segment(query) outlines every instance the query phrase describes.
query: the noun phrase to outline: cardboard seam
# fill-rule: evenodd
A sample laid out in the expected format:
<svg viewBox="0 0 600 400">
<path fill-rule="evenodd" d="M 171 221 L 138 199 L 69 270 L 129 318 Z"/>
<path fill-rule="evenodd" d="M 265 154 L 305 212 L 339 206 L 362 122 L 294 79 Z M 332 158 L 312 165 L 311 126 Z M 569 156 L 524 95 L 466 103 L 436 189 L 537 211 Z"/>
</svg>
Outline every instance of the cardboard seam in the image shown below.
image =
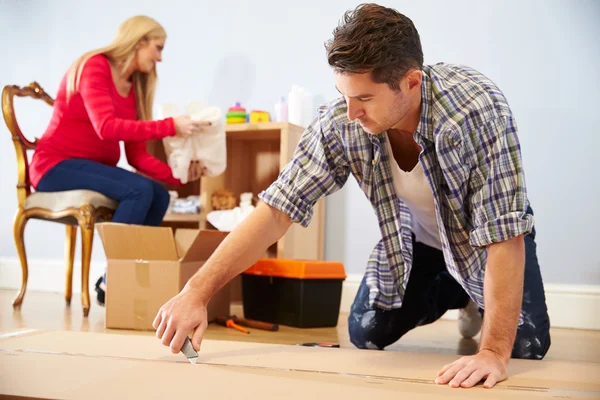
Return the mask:
<svg viewBox="0 0 600 400">
<path fill-rule="evenodd" d="M 313 373 L 327 375 L 344 376 L 362 379 L 382 380 L 406 383 L 436 385 L 433 380 L 397 377 L 328 371 L 300 369 L 298 368 L 280 368 L 264 366 L 257 366 L 236 364 L 203 362 L 199 361 L 196 365 L 210 366 L 215 367 L 224 367 L 246 369 L 254 369 L 270 371 L 283 372 Z M 0 352 L 7 353 L 40 354 L 61 356 L 82 357 L 105 359 L 113 359 L 129 361 L 156 362 L 163 363 L 188 364 L 188 360 L 175 361 L 177 360 L 161 360 L 119 356 L 91 354 L 83 353 L 57 352 L 39 350 L 21 349 L 10 349 L 0 348 Z M 559 394 L 571 394 L 595 396 L 600 396 L 600 391 L 554 388 L 529 386 L 507 385 L 497 385 L 493 390 L 502 390 Z"/>
<path fill-rule="evenodd" d="M 35 329 L 25 329 L 27 330 L 22 330 L 14 332 L 10 332 L 2 333 L 0 335 L 0 340 L 6 339 L 23 336 L 32 336 L 40 333 L 44 333 L 44 331 L 42 331 Z"/>
</svg>

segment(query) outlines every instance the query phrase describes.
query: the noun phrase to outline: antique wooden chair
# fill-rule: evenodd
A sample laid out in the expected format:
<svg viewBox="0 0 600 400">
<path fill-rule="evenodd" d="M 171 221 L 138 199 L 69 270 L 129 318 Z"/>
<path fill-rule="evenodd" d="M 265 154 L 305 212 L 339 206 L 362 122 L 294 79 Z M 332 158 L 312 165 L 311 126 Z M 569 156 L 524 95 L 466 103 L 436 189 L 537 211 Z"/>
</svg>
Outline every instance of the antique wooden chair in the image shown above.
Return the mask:
<svg viewBox="0 0 600 400">
<path fill-rule="evenodd" d="M 77 227 L 81 230 L 82 249 L 81 298 L 84 316 L 88 315 L 90 307 L 89 284 L 89 273 L 95 222 L 103 220 L 107 221 L 112 218 L 112 214 L 117 205 L 115 201 L 96 192 L 85 190 L 75 190 L 59 192 L 32 192 L 29 177 L 27 151 L 34 150 L 37 144 L 37 138 L 31 142 L 24 136 L 16 120 L 14 104 L 14 96 L 40 99 L 52 107 L 55 101 L 41 88 L 37 82 L 33 82 L 29 86 L 23 87 L 12 85 L 5 86 L 2 93 L 2 111 L 6 125 L 11 134 L 16 152 L 18 167 L 18 180 L 17 187 L 18 207 L 14 220 L 14 238 L 22 270 L 22 281 L 20 289 L 13 302 L 15 310 L 21 306 L 26 290 L 28 278 L 28 266 L 24 238 L 25 225 L 29 219 L 39 219 L 66 224 L 66 244 L 65 249 L 67 266 L 65 298 L 68 306 L 72 296 L 72 280 Z"/>
</svg>

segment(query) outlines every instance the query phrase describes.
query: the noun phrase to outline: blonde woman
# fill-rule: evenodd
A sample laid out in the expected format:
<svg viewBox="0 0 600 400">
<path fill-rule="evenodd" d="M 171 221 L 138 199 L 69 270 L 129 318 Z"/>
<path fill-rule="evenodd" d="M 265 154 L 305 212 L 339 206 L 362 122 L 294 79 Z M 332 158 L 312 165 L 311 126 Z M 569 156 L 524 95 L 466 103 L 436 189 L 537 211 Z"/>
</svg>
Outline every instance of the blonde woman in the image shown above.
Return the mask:
<svg viewBox="0 0 600 400">
<path fill-rule="evenodd" d="M 168 192 L 160 182 L 181 186 L 181 182 L 173 177 L 169 166 L 146 152 L 146 141 L 177 135 L 189 135 L 199 131 L 208 123 L 192 120 L 186 116 L 152 121 L 152 107 L 157 77 L 156 64 L 161 61 L 166 38 L 165 30 L 154 19 L 143 16 L 135 16 L 122 23 L 113 42 L 108 46 L 85 53 L 75 61 L 60 83 L 51 120 L 34 153 L 30 169 L 30 177 L 33 187 L 38 191 L 43 192 L 85 189 L 99 192 L 119 202 L 113 218 L 114 222 L 148 225 L 160 225 L 170 202 Z M 115 166 L 120 158 L 119 141 L 123 141 L 128 163 L 148 178 Z M 200 179 L 200 164 L 192 164 L 189 172 L 190 180 Z M 98 301 L 104 304 L 103 277 L 97 283 Z"/>
</svg>

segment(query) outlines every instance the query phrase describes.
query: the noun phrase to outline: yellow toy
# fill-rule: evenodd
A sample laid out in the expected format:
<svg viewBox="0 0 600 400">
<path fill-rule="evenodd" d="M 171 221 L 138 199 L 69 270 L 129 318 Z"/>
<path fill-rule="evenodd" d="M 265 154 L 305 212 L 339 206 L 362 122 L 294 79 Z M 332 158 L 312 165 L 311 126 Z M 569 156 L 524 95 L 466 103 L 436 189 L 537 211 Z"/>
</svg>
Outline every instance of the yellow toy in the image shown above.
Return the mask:
<svg viewBox="0 0 600 400">
<path fill-rule="evenodd" d="M 250 123 L 268 122 L 270 121 L 270 117 L 269 113 L 265 111 L 255 110 L 250 113 Z"/>
</svg>

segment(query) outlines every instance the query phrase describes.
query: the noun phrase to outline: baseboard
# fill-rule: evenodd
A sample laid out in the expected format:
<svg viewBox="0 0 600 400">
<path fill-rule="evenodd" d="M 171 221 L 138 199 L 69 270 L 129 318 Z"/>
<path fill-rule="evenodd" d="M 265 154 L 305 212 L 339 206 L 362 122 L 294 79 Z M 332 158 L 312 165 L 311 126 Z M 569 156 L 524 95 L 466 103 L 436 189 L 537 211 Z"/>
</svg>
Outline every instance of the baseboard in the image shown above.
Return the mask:
<svg viewBox="0 0 600 400">
<path fill-rule="evenodd" d="M 596 285 L 545 284 L 546 299 L 552 327 L 600 330 L 600 319 L 597 314 L 600 307 L 600 286 Z M 65 266 L 63 261 L 56 260 L 52 261 L 30 260 L 29 269 L 28 291 L 36 291 L 62 293 L 65 287 Z M 21 280 L 21 270 L 19 261 L 15 258 L 0 258 L 0 288 L 9 289 L 19 289 Z M 351 274 L 344 280 L 340 312 L 349 312 L 363 275 L 357 274 Z M 90 289 L 98 277 L 105 272 L 105 262 L 92 262 L 90 268 Z M 73 293 L 81 293 L 81 262 L 76 262 L 74 267 L 73 282 Z M 457 320 L 457 310 L 451 310 L 444 315 L 442 319 Z"/>
<path fill-rule="evenodd" d="M 44 261 L 46 260 L 28 260 L 29 268 L 27 291 L 38 291 L 45 292 L 64 293 L 66 278 L 66 265 L 64 261 L 58 260 Z M 16 258 L 0 258 L 0 288 L 7 289 L 19 289 L 21 282 L 21 269 L 19 260 Z M 90 267 L 90 291 L 98 277 L 104 274 L 106 266 L 105 262 L 96 262 L 92 260 Z M 73 293 L 81 293 L 81 261 L 76 261 L 74 265 L 72 287 Z"/>
<path fill-rule="evenodd" d="M 597 312 L 600 308 L 600 286 L 594 285 L 552 284 L 545 284 L 546 301 L 552 327 L 600 330 L 600 319 Z M 340 309 L 343 312 L 349 312 L 360 283 L 362 279 L 362 275 L 356 274 L 349 274 L 343 285 L 342 299 Z M 452 320 L 456 320 L 458 315 L 458 310 L 450 310 L 441 318 Z"/>
</svg>

